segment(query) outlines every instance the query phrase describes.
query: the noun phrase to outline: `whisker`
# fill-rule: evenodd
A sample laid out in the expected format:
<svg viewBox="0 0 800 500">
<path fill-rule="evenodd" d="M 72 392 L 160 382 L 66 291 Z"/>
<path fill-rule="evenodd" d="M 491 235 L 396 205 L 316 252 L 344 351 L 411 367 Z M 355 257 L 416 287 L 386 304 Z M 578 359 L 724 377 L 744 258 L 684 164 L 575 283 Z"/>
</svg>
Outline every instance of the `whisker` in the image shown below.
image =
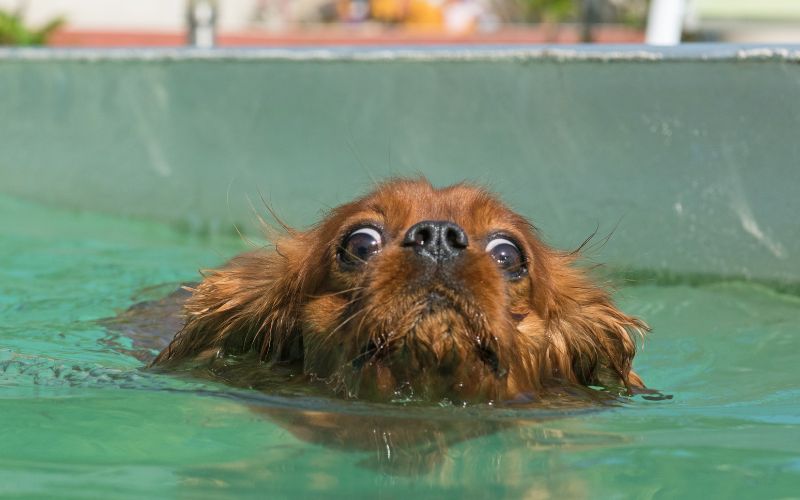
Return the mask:
<svg viewBox="0 0 800 500">
<path fill-rule="evenodd" d="M 310 294 L 306 295 L 307 298 L 323 298 L 329 296 L 336 296 L 348 293 L 363 290 L 367 288 L 364 286 L 357 286 L 351 288 L 335 292 L 318 295 Z"/>
<path fill-rule="evenodd" d="M 313 356 L 323 346 L 329 342 L 333 335 L 360 314 L 364 313 L 366 309 L 360 309 L 349 316 L 324 336 L 321 341 L 316 344 L 316 346 L 310 348 L 309 355 Z M 345 304 L 345 308 L 353 304 L 359 300 L 359 297 L 357 297 Z"/>
<path fill-rule="evenodd" d="M 325 340 L 326 341 L 333 335 L 358 315 L 363 313 L 366 309 L 359 309 L 342 322 L 330 332 L 326 335 Z"/>
<path fill-rule="evenodd" d="M 363 331 L 363 327 L 365 319 L 371 315 L 366 313 L 367 312 L 371 313 L 375 306 L 368 306 L 363 309 L 365 311 L 365 314 L 361 319 L 356 329 L 357 332 Z M 373 331 L 369 331 L 369 340 L 372 341 L 373 339 Z"/>
<path fill-rule="evenodd" d="M 271 216 L 285 232 L 291 236 L 295 236 L 298 232 L 287 224 L 280 218 L 272 207 L 269 202 L 267 202 L 261 190 L 259 188 L 258 193 L 261 201 L 265 208 Z"/>
<path fill-rule="evenodd" d="M 367 311 L 364 309 L 360 309 L 354 313 L 340 323 L 337 327 L 333 329 L 321 339 L 321 341 L 309 347 L 308 356 L 313 357 L 329 343 L 338 330 L 342 328 L 360 314 L 363 314 Z"/>
</svg>

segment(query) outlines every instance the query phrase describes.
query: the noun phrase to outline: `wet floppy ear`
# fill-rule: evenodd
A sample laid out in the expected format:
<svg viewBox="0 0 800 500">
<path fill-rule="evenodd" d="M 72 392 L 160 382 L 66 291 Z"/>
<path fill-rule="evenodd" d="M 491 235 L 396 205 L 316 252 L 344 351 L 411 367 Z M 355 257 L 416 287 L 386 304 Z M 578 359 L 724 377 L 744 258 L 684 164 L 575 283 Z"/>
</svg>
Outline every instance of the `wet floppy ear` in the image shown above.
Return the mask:
<svg viewBox="0 0 800 500">
<path fill-rule="evenodd" d="M 287 360 L 298 359 L 302 356 L 301 335 L 299 327 L 299 312 L 308 290 L 316 285 L 322 273 L 309 271 L 321 269 L 320 257 L 314 254 L 309 233 L 294 233 L 276 243 L 274 250 L 258 250 L 236 257 L 222 268 L 205 273 L 203 281 L 194 289 L 184 308 L 186 323 L 168 347 L 157 356 L 154 365 L 191 359 L 206 360 L 225 354 L 239 354 L 256 350 L 262 359 L 275 360 Z"/>
<path fill-rule="evenodd" d="M 632 370 L 632 363 L 636 350 L 634 336 L 642 336 L 649 329 L 644 322 L 619 310 L 613 302 L 608 291 L 594 283 L 583 270 L 574 267 L 575 255 L 543 251 L 539 257 L 539 275 L 532 277 L 532 303 L 539 311 L 545 321 L 547 342 L 546 365 L 555 376 L 585 385 L 598 385 L 608 387 L 624 387 L 629 393 L 632 389 L 645 387 L 642 381 Z"/>
</svg>

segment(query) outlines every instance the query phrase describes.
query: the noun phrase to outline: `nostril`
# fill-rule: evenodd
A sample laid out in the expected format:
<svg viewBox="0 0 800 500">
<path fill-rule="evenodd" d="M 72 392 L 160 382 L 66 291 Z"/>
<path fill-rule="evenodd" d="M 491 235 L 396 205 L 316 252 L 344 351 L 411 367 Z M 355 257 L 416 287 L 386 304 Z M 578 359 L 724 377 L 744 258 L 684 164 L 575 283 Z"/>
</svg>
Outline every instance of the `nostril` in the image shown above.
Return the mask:
<svg viewBox="0 0 800 500">
<path fill-rule="evenodd" d="M 445 239 L 448 245 L 451 246 L 456 246 L 457 244 L 458 235 L 457 235 L 456 231 L 451 228 L 446 228 L 445 231 Z"/>
<path fill-rule="evenodd" d="M 428 242 L 432 241 L 432 235 L 430 229 L 426 228 L 420 228 L 414 235 L 414 243 L 420 246 L 424 246 Z"/>
<path fill-rule="evenodd" d="M 416 224 L 410 228 L 403 239 L 402 244 L 404 246 L 414 247 L 418 249 L 424 248 L 436 243 L 436 239 L 438 235 L 436 228 L 430 221 L 424 221 L 423 222 Z"/>
<path fill-rule="evenodd" d="M 456 226 L 450 226 L 445 229 L 444 239 L 449 247 L 456 249 L 461 249 L 466 248 L 468 244 L 467 240 L 466 235 L 462 229 Z"/>
</svg>

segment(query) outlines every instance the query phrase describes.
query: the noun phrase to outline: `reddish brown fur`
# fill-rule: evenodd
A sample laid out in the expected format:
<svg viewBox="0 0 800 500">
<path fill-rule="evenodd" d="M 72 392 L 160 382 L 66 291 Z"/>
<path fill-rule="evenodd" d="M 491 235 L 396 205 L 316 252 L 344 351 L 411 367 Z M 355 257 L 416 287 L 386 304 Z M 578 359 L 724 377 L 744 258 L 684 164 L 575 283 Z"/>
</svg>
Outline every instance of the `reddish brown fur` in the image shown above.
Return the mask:
<svg viewBox="0 0 800 500">
<path fill-rule="evenodd" d="M 168 348 L 161 352 L 154 364 L 211 360 L 224 356 L 257 352 L 261 361 L 299 364 L 306 375 L 327 381 L 337 391 L 350 397 L 391 398 L 400 393 L 433 400 L 444 398 L 460 401 L 508 400 L 523 395 L 541 396 L 570 384 L 633 388 L 644 387 L 640 378 L 630 369 L 636 346 L 631 336 L 645 332 L 645 323 L 616 309 L 607 291 L 593 283 L 583 271 L 573 266 L 577 255 L 553 250 L 541 242 L 532 226 L 485 191 L 465 183 L 437 190 L 424 180 L 397 180 L 386 182 L 365 197 L 336 208 L 321 222 L 305 232 L 290 230 L 275 241 L 275 250 L 258 250 L 236 257 L 224 267 L 207 273 L 185 306 L 187 321 Z M 460 225 L 471 242 L 455 268 L 445 277 L 431 277 L 399 242 L 410 227 L 421 220 L 447 220 Z M 386 240 L 382 251 L 366 263 L 363 271 L 343 271 L 337 259 L 337 248 L 351 229 L 366 221 L 383 228 Z M 508 281 L 484 249 L 488 237 L 499 230 L 519 242 L 528 262 L 528 275 L 517 281 Z M 434 290 L 448 299 L 447 307 L 430 309 L 425 297 Z"/>
</svg>

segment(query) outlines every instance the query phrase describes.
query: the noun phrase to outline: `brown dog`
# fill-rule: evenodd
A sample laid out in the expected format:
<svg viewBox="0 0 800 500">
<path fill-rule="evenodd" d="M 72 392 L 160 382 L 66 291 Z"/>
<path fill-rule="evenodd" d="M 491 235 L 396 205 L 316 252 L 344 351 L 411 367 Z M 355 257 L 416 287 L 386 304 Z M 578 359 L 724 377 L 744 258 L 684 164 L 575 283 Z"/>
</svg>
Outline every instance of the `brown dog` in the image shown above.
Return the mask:
<svg viewBox="0 0 800 500">
<path fill-rule="evenodd" d="M 645 323 L 616 309 L 607 291 L 593 283 L 574 263 L 577 254 L 557 252 L 543 244 L 532 225 L 481 188 L 462 184 L 437 190 L 424 180 L 399 179 L 384 183 L 369 195 L 335 209 L 317 225 L 304 232 L 289 229 L 275 240 L 275 248 L 258 250 L 236 257 L 221 269 L 208 272 L 185 305 L 186 325 L 153 363 L 170 368 L 187 362 L 231 367 L 225 379 L 249 385 L 244 365 L 290 372 L 306 380 L 322 381 L 344 396 L 383 400 L 402 398 L 455 402 L 539 399 L 571 387 L 598 386 L 629 392 L 644 385 L 631 368 L 636 346 L 632 337 L 647 330 Z"/>
</svg>

